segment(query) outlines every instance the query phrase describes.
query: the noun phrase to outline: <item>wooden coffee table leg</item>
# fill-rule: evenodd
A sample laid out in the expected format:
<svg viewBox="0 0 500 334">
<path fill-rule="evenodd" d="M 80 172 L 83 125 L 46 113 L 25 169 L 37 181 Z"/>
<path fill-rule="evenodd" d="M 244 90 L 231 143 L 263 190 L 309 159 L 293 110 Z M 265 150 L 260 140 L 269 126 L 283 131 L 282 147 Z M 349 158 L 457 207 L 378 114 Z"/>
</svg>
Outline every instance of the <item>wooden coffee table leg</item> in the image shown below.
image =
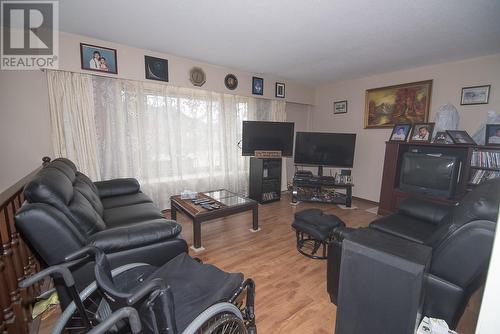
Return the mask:
<svg viewBox="0 0 500 334">
<path fill-rule="evenodd" d="M 260 230 L 259 226 L 258 225 L 258 206 L 254 206 L 256 207 L 252 208 L 252 220 L 253 218 L 252 225 L 252 229 L 249 230 L 252 232 L 256 232 Z"/>
<path fill-rule="evenodd" d="M 200 249 L 202 248 L 201 243 L 201 223 L 199 220 L 195 219 L 193 219 L 193 230 L 194 248 L 196 249 Z"/>
<path fill-rule="evenodd" d="M 176 220 L 177 218 L 177 212 L 174 206 L 175 205 L 171 205 L 171 218 L 172 220 Z"/>
</svg>

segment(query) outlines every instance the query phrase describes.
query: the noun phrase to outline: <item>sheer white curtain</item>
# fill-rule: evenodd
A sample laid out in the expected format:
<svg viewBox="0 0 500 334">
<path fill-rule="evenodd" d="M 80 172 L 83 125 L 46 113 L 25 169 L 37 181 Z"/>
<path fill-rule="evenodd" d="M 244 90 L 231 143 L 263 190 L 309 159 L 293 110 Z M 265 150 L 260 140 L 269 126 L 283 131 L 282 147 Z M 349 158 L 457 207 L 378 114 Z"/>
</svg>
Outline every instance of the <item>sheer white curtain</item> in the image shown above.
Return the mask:
<svg viewBox="0 0 500 334">
<path fill-rule="evenodd" d="M 91 82 L 91 87 L 85 87 L 85 91 L 91 91 L 93 99 L 93 134 L 89 133 L 95 139 L 97 150 L 96 154 L 101 178 L 137 177 L 143 190 L 162 208 L 168 208 L 170 196 L 186 189 L 197 191 L 225 188 L 243 194 L 247 193 L 248 184 L 249 158 L 241 156 L 241 150 L 237 145 L 241 138 L 242 120 L 263 120 L 282 121 L 286 120 L 285 109 L 285 102 L 251 98 L 200 90 L 175 87 L 161 84 L 93 76 Z M 73 74 L 69 77 L 61 72 L 53 72 L 53 90 L 63 90 L 71 78 L 83 74 Z M 65 138 L 53 138 L 62 146 L 68 145 Z M 59 111 L 50 110 L 56 118 L 60 118 Z M 74 126 L 70 124 L 67 132 L 75 131 Z M 80 96 L 77 92 L 73 92 L 76 97 Z"/>
<path fill-rule="evenodd" d="M 80 170 L 94 180 L 100 179 L 100 171 L 99 167 L 94 116 L 94 102 L 92 76 L 83 74 L 67 72 L 52 71 L 48 71 L 47 76 L 49 96 L 49 101 L 51 121 L 51 130 L 53 150 L 55 157 L 67 157 L 76 163 Z"/>
</svg>

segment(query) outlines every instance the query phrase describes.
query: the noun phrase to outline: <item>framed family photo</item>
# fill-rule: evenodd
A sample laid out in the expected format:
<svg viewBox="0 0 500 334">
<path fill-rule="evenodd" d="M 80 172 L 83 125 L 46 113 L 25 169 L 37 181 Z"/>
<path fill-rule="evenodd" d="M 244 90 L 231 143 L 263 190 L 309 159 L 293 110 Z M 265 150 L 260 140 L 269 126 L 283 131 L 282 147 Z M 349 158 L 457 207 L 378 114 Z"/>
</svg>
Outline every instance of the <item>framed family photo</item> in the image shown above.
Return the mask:
<svg viewBox="0 0 500 334">
<path fill-rule="evenodd" d="M 486 127 L 486 132 L 485 145 L 500 145 L 500 124 L 487 124 Z"/>
<path fill-rule="evenodd" d="M 85 70 L 103 72 L 117 74 L 117 53 L 116 49 L 109 48 L 93 45 L 81 43 L 80 44 L 81 64 L 81 68 Z"/>
<path fill-rule="evenodd" d="M 461 99 L 461 105 L 469 105 L 484 104 L 488 104 L 491 85 L 484 85 L 482 86 L 466 87 L 462 88 Z"/>
<path fill-rule="evenodd" d="M 410 142 L 429 142 L 431 141 L 435 123 L 418 123 L 413 126 L 410 137 Z"/>
<path fill-rule="evenodd" d="M 455 144 L 474 145 L 476 145 L 475 141 L 470 136 L 466 131 L 460 130 L 446 130 L 447 133 L 451 138 Z"/>
<path fill-rule="evenodd" d="M 334 101 L 334 114 L 342 114 L 347 113 L 347 100 L 342 100 L 344 101 Z"/>
<path fill-rule="evenodd" d="M 383 87 L 366 90 L 365 97 L 365 128 L 379 128 L 392 127 L 396 124 L 407 123 L 422 123 L 427 122 L 428 118 L 432 88 L 432 80 L 423 81 Z"/>
<path fill-rule="evenodd" d="M 407 139 L 410 133 L 412 126 L 411 124 L 395 124 L 393 128 L 389 141 L 396 142 L 406 142 Z"/>
</svg>

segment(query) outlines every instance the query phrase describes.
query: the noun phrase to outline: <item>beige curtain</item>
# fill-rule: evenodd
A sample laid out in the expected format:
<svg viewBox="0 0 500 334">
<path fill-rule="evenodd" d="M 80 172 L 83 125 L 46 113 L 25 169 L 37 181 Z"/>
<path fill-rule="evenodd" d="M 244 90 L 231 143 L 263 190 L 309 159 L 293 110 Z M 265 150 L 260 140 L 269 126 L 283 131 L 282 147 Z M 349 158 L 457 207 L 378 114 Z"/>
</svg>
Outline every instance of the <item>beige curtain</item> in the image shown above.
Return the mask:
<svg viewBox="0 0 500 334">
<path fill-rule="evenodd" d="M 55 157 L 65 157 L 70 159 L 77 165 L 78 169 L 87 175 L 93 180 L 101 180 L 100 173 L 96 137 L 96 127 L 94 113 L 94 102 L 92 76 L 83 74 L 60 71 L 47 71 L 51 124 L 51 129 L 53 149 Z"/>
</svg>

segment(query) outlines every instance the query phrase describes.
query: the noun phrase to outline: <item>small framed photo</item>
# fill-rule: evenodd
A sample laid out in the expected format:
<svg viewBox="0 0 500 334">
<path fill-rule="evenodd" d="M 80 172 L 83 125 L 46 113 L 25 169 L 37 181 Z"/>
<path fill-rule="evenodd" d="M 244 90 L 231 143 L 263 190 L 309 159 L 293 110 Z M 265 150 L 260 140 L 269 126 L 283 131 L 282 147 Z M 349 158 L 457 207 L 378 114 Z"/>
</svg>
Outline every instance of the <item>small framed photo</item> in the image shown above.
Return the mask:
<svg viewBox="0 0 500 334">
<path fill-rule="evenodd" d="M 145 56 L 145 78 L 147 79 L 161 81 L 168 82 L 168 60 L 149 56 Z"/>
<path fill-rule="evenodd" d="M 342 114 L 347 113 L 347 100 L 342 100 L 344 101 L 334 101 L 334 114 Z"/>
<path fill-rule="evenodd" d="M 252 77 L 252 94 L 257 95 L 263 95 L 264 86 L 263 82 L 263 78 L 257 77 Z"/>
<path fill-rule="evenodd" d="M 435 123 L 415 123 L 412 129 L 409 142 L 430 142 L 432 138 L 432 135 Z"/>
<path fill-rule="evenodd" d="M 446 132 L 451 138 L 455 144 L 473 145 L 477 145 L 474 141 L 466 131 L 460 130 L 447 130 Z"/>
<path fill-rule="evenodd" d="M 469 105 L 484 104 L 488 104 L 489 96 L 491 85 L 486 85 L 482 86 L 466 87 L 462 88 L 461 99 L 461 105 Z"/>
<path fill-rule="evenodd" d="M 88 44 L 80 43 L 81 63 L 81 68 L 85 70 L 103 72 L 117 74 L 117 53 L 116 49 L 114 49 L 98 46 Z"/>
<path fill-rule="evenodd" d="M 280 98 L 285 98 L 285 85 L 284 83 L 280 83 L 276 82 L 275 89 L 275 97 Z"/>
<path fill-rule="evenodd" d="M 435 138 L 433 139 L 433 143 L 440 144 L 448 144 L 452 143 L 452 140 L 451 140 L 446 132 L 447 131 L 439 131 L 441 132 L 437 132 Z"/>
<path fill-rule="evenodd" d="M 393 128 L 389 141 L 398 142 L 406 142 L 412 126 L 411 124 L 395 124 Z"/>
<path fill-rule="evenodd" d="M 500 124 L 487 124 L 486 127 L 486 132 L 485 145 L 500 145 Z"/>
</svg>

